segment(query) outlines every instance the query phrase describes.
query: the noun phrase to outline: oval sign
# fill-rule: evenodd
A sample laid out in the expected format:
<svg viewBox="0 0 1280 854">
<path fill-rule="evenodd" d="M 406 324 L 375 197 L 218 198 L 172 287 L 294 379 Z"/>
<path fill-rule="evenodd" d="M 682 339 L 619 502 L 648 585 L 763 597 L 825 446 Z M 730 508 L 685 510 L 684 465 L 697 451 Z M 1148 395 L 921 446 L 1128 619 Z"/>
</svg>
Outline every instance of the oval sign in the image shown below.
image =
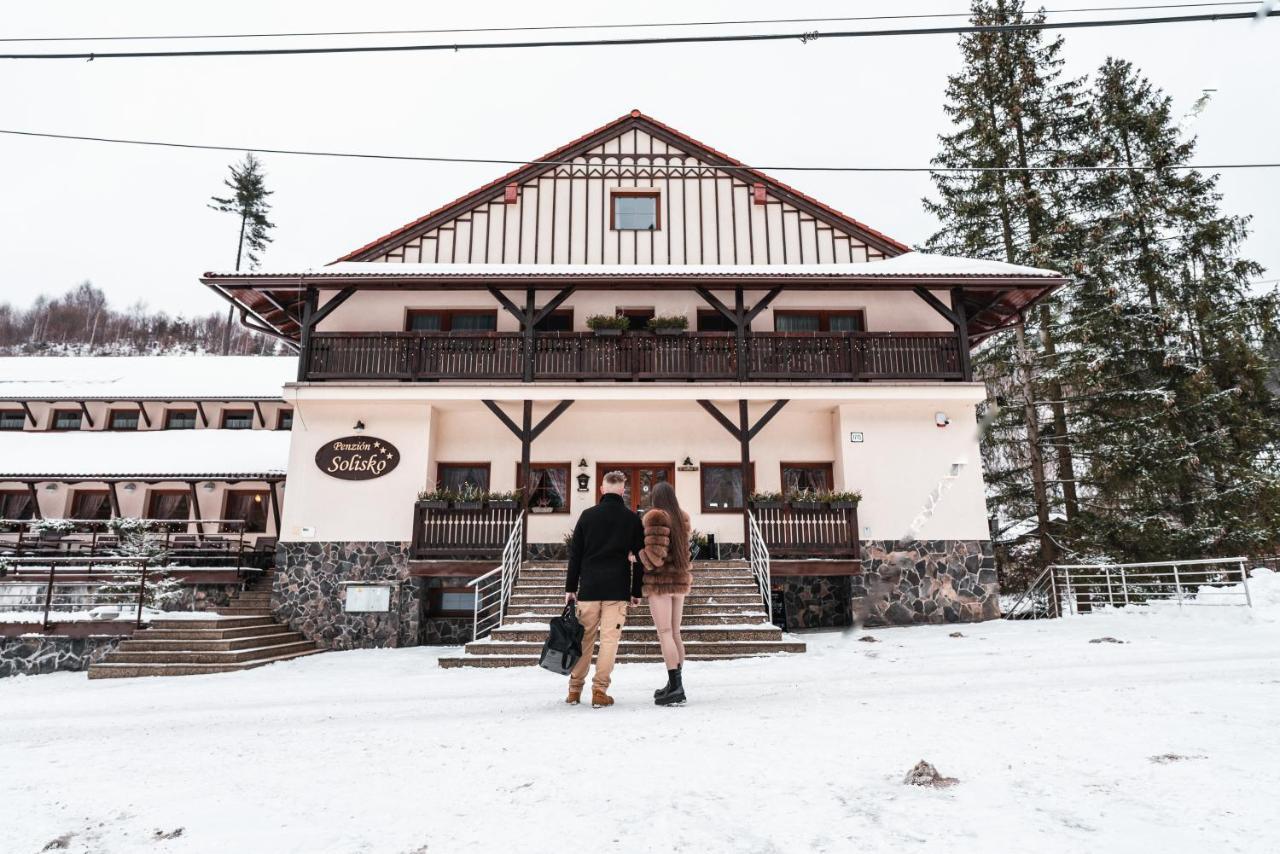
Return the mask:
<svg viewBox="0 0 1280 854">
<path fill-rule="evenodd" d="M 382 476 L 393 470 L 398 464 L 400 456 L 397 448 L 385 440 L 369 436 L 348 436 L 330 441 L 320 448 L 316 455 L 316 464 L 320 470 L 336 478 L 351 480 L 367 480 Z"/>
</svg>

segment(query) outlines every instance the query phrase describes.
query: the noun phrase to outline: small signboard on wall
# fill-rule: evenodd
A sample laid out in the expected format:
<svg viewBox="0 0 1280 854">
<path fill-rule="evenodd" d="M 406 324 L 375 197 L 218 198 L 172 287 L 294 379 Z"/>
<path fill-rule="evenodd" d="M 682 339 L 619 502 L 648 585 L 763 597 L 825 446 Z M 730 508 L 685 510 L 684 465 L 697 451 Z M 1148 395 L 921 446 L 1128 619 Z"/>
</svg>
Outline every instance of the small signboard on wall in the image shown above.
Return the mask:
<svg viewBox="0 0 1280 854">
<path fill-rule="evenodd" d="M 345 589 L 345 612 L 388 612 L 390 608 L 391 585 L 386 584 L 348 584 Z"/>
<path fill-rule="evenodd" d="M 850 432 L 850 443 L 862 443 L 864 440 L 864 434 L 858 431 Z"/>
<path fill-rule="evenodd" d="M 400 456 L 397 448 L 385 440 L 370 436 L 347 436 L 328 442 L 316 452 L 316 464 L 319 469 L 332 477 L 349 480 L 368 480 L 383 476 L 393 470 L 398 464 Z"/>
</svg>

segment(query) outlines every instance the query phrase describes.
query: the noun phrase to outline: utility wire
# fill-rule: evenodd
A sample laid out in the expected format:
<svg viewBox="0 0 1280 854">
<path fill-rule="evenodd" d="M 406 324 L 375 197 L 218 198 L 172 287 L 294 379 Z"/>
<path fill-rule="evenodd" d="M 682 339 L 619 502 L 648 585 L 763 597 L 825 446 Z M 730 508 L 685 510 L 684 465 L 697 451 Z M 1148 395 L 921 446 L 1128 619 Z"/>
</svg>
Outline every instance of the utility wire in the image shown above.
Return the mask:
<svg viewBox="0 0 1280 854">
<path fill-rule="evenodd" d="M 247 151 L 271 154 L 405 161 L 471 164 L 562 166 L 591 166 L 591 162 L 570 160 L 526 160 L 493 158 L 404 155 L 358 152 L 344 152 L 203 144 L 100 137 L 0 129 L 3 134 L 43 138 L 201 150 L 242 152 Z M 1153 166 L 1149 165 L 1125 166 L 937 167 L 873 166 L 752 166 L 729 164 L 729 168 L 750 169 L 762 171 L 842 172 L 892 172 L 915 173 L 948 172 L 1119 172 L 1133 171 L 1245 169 L 1250 168 L 1280 168 L 1280 162 Z M 655 164 L 643 164 L 644 169 L 684 171 L 718 168 L 720 164 L 711 163 L 689 164 Z M 623 155 L 643 158 L 649 155 Z"/>
<path fill-rule="evenodd" d="M 15 136 L 182 149 L 237 152 L 254 152 L 264 154 L 440 163 L 534 166 L 591 166 L 591 162 L 567 160 L 527 160 L 471 157 L 450 157 L 291 149 L 187 143 L 52 133 L 7 129 L 0 129 L 0 134 Z M 643 164 L 645 170 L 693 171 L 720 168 L 750 169 L 771 172 L 928 173 L 938 172 L 962 173 L 996 172 L 1124 172 L 1129 171 L 1259 169 L 1280 168 L 1280 162 L 1265 162 L 1154 166 L 977 167 L 841 166 L 753 166 L 705 162 L 696 165 L 674 164 Z M 641 157 L 649 155 L 626 155 Z"/>
<path fill-rule="evenodd" d="M 614 30 L 752 25 L 956 18 L 969 18 L 972 12 L 957 12 L 867 16 L 691 21 L 651 23 L 639 22 L 612 24 L 581 24 L 493 27 L 365 30 L 252 33 L 88 36 L 58 37 L 0 37 L 0 43 L 15 42 L 135 41 L 329 37 L 340 36 L 423 35 L 475 33 L 553 31 Z M 1036 10 L 1047 14 L 1136 11 L 1235 6 L 1256 6 L 1259 0 L 1235 0 L 1231 2 L 1176 3 Z"/>
<path fill-rule="evenodd" d="M 69 60 L 213 57 L 427 52 L 553 48 L 749 42 L 796 40 L 806 43 L 817 40 L 953 34 L 1007 33 L 1063 29 L 1079 29 L 1142 26 L 1227 20 L 1250 20 L 1280 15 L 1280 10 L 1260 10 L 1256 12 L 1227 12 L 1190 15 L 1101 20 L 953 26 L 827 32 L 810 31 L 779 33 L 638 37 L 619 39 L 582 39 L 578 40 L 399 45 L 357 45 L 332 47 L 231 48 L 231 49 L 0 54 L 0 59 L 31 60 Z"/>
</svg>

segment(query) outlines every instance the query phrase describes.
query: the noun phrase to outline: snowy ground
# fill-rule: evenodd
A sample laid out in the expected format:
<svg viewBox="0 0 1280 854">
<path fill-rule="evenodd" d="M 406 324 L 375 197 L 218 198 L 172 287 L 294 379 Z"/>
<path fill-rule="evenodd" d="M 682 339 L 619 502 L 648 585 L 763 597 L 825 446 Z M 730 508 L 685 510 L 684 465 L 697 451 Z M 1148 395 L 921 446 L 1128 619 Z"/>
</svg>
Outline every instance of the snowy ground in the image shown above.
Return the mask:
<svg viewBox="0 0 1280 854">
<path fill-rule="evenodd" d="M 0 797 L 4 854 L 38 852 L 57 839 L 70 852 L 512 852 L 589 851 L 787 852 L 791 851 L 1270 852 L 1280 850 L 1276 808 L 1280 779 L 1280 589 L 1269 607 L 1105 614 L 1050 621 L 962 626 L 879 630 L 870 644 L 857 634 L 810 634 L 808 655 L 688 666 L 689 706 L 657 710 L 648 696 L 661 678 L 657 665 L 623 665 L 615 673 L 613 710 L 563 706 L 561 679 L 537 670 L 440 670 L 438 648 L 334 653 L 238 674 L 162 679 L 89 681 L 80 673 L 0 681 Z M 960 782 L 947 790 L 904 786 L 902 777 L 922 757 Z M 1107 635 L 1125 643 L 1089 643 Z"/>
</svg>

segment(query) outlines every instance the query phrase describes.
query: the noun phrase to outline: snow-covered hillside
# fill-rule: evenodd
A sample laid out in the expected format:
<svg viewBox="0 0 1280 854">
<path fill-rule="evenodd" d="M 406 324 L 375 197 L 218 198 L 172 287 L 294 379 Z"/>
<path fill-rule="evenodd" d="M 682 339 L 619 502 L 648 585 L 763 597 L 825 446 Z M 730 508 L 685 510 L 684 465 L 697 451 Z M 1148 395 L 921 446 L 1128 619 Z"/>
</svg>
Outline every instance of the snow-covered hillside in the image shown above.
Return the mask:
<svg viewBox="0 0 1280 854">
<path fill-rule="evenodd" d="M 594 851 L 785 852 L 795 851 L 1266 852 L 1280 850 L 1275 804 L 1280 781 L 1280 593 L 1275 575 L 1254 582 L 1256 609 L 1210 608 L 1110 614 L 1031 622 L 914 628 L 810 635 L 807 655 L 687 666 L 688 707 L 658 710 L 648 696 L 661 679 L 658 666 L 626 665 L 616 670 L 613 710 L 562 706 L 563 680 L 538 670 L 440 670 L 437 648 L 333 653 L 243 673 L 167 679 L 89 681 L 81 674 L 13 678 L 1 683 L 0 797 L 6 816 L 3 850 L 36 853 L 57 839 L 70 852 L 504 852 Z M 902 777 L 921 758 L 960 782 L 945 790 L 905 786 Z"/>
</svg>

